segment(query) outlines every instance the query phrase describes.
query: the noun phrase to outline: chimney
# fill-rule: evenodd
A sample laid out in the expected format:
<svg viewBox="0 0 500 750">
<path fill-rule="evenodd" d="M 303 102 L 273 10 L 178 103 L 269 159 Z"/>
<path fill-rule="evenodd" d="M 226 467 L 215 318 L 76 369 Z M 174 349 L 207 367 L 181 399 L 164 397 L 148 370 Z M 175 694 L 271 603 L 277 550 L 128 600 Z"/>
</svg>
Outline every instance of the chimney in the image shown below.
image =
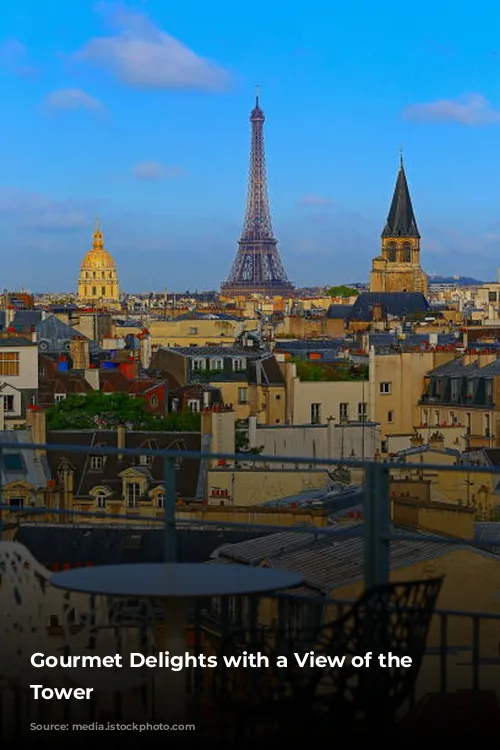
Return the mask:
<svg viewBox="0 0 500 750">
<path fill-rule="evenodd" d="M 86 337 L 77 336 L 70 340 L 70 352 L 73 363 L 73 369 L 84 370 L 89 369 L 90 361 L 89 341 Z"/>
<path fill-rule="evenodd" d="M 423 446 L 424 442 L 423 437 L 418 433 L 416 433 L 411 437 L 410 442 L 413 447 L 419 447 Z"/>
<path fill-rule="evenodd" d="M 444 436 L 441 432 L 435 431 L 429 438 L 429 447 L 436 450 L 444 450 Z"/>
<path fill-rule="evenodd" d="M 123 424 L 117 426 L 117 446 L 118 450 L 125 449 L 126 447 L 126 426 Z M 123 460 L 123 454 L 118 454 L 118 460 Z"/>
<path fill-rule="evenodd" d="M 32 442 L 35 444 L 46 444 L 47 440 L 46 427 L 46 413 L 36 406 L 29 406 L 27 412 L 27 426 L 30 433 Z M 40 453 L 45 455 L 45 450 L 41 450 Z"/>
<path fill-rule="evenodd" d="M 440 502 L 434 502 L 426 503 L 416 498 L 406 497 L 397 497 L 392 500 L 392 518 L 394 523 L 407 528 L 439 534 L 444 536 L 466 540 L 473 540 L 475 536 L 475 509 L 467 508 L 452 504 Z"/>
<path fill-rule="evenodd" d="M 141 364 L 144 369 L 148 369 L 150 365 L 152 354 L 152 347 L 151 336 L 149 332 L 145 329 L 142 333 L 139 338 L 140 342 L 140 358 Z"/>
<path fill-rule="evenodd" d="M 372 307 L 372 320 L 375 322 L 382 321 L 383 319 L 383 308 L 381 304 L 379 303 L 375 303 Z"/>
</svg>

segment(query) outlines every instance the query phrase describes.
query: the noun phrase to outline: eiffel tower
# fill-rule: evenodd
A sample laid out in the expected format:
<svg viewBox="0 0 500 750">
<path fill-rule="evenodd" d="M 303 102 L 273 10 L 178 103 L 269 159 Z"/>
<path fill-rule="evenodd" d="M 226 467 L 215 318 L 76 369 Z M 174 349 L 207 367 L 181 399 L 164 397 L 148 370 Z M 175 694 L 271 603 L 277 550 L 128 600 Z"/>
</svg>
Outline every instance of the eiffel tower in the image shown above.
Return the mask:
<svg viewBox="0 0 500 750">
<path fill-rule="evenodd" d="M 277 241 L 274 237 L 273 232 L 267 190 L 264 137 L 264 128 L 265 116 L 259 105 L 259 96 L 257 92 L 255 106 L 250 115 L 251 129 L 251 146 L 248 195 L 243 231 L 239 243 L 239 248 L 229 278 L 221 286 L 221 294 L 231 296 L 258 293 L 273 296 L 286 296 L 293 292 L 294 286 L 288 279 L 279 255 Z"/>
</svg>

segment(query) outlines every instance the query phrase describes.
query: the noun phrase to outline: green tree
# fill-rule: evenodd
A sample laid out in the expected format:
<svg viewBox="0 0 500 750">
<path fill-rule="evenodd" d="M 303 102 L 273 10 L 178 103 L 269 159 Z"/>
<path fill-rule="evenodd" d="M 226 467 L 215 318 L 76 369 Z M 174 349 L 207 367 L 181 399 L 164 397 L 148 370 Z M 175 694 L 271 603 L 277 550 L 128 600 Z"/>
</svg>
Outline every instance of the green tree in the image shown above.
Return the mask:
<svg viewBox="0 0 500 750">
<path fill-rule="evenodd" d="M 57 404 L 47 412 L 47 425 L 50 430 L 91 429 L 100 426 L 104 428 L 113 429 L 122 424 L 130 425 L 131 429 L 139 429 L 155 431 L 199 431 L 201 426 L 201 414 L 189 412 L 176 412 L 163 416 L 151 414 L 146 410 L 146 404 L 144 399 L 140 397 L 134 398 L 122 393 L 105 394 L 100 391 L 93 391 L 84 395 L 72 395 Z"/>
<path fill-rule="evenodd" d="M 328 296 L 335 297 L 344 297 L 346 298 L 359 295 L 359 293 L 356 289 L 348 287 L 344 285 L 334 286 L 328 289 L 327 292 Z"/>
</svg>

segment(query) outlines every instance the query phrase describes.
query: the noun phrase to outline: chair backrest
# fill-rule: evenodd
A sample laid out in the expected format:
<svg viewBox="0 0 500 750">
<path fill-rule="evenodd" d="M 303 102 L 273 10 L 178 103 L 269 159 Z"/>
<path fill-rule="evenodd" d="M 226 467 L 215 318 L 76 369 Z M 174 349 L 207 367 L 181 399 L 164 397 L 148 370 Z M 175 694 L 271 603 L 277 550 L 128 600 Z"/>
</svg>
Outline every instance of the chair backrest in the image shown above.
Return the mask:
<svg viewBox="0 0 500 750">
<path fill-rule="evenodd" d="M 31 655 L 47 646 L 46 592 L 51 573 L 37 561 L 25 546 L 19 543 L 10 541 L 0 541 L 0 638 L 2 645 L 0 652 L 0 674 L 4 680 L 14 679 L 18 680 L 29 672 Z"/>
<path fill-rule="evenodd" d="M 336 621 L 324 626 L 319 633 L 317 651 L 327 654 L 347 657 L 343 668 L 333 668 L 328 678 L 335 689 L 335 702 L 341 701 L 366 714 L 394 713 L 411 694 L 416 681 L 424 654 L 429 628 L 443 580 L 443 577 L 425 580 L 390 584 L 367 590 L 345 615 Z M 411 666 L 404 667 L 394 659 L 390 665 L 381 666 L 378 659 L 379 655 L 386 657 L 389 653 L 398 659 L 404 656 L 411 658 Z M 373 653 L 369 668 L 349 665 L 352 656 L 364 656 L 369 652 Z M 324 674 L 320 682 L 325 683 Z"/>
</svg>

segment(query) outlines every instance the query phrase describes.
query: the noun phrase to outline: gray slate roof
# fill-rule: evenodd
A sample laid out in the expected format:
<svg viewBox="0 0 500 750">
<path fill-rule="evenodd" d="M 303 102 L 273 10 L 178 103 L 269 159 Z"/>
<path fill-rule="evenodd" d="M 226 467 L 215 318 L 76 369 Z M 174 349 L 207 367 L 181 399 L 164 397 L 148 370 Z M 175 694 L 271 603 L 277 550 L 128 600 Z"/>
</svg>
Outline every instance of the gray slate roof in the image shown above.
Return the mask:
<svg viewBox="0 0 500 750">
<path fill-rule="evenodd" d="M 294 572 L 302 576 L 304 585 L 312 589 L 319 590 L 326 594 L 336 587 L 357 581 L 363 576 L 364 543 L 363 536 L 355 537 L 303 532 L 283 532 L 258 539 L 222 546 L 213 553 L 212 560 L 220 563 L 256 565 L 266 562 L 273 567 L 280 568 Z M 415 531 L 413 540 L 392 542 L 390 561 L 391 569 L 396 569 L 449 554 L 458 548 L 479 554 L 491 556 L 500 562 L 499 558 L 470 544 L 450 544 L 442 537 Z"/>
<path fill-rule="evenodd" d="M 31 450 L 16 449 L 16 445 L 20 443 L 31 443 L 30 432 L 23 430 L 6 430 L 0 432 L 0 444 L 4 449 L 8 448 L 13 450 L 5 450 L 3 459 L 0 463 L 0 484 L 3 486 L 15 481 L 21 481 L 38 488 L 46 487 L 51 475 L 48 463 L 45 457 L 39 457 Z M 9 456 L 16 456 L 20 457 L 19 463 L 13 458 L 9 461 Z"/>
</svg>

